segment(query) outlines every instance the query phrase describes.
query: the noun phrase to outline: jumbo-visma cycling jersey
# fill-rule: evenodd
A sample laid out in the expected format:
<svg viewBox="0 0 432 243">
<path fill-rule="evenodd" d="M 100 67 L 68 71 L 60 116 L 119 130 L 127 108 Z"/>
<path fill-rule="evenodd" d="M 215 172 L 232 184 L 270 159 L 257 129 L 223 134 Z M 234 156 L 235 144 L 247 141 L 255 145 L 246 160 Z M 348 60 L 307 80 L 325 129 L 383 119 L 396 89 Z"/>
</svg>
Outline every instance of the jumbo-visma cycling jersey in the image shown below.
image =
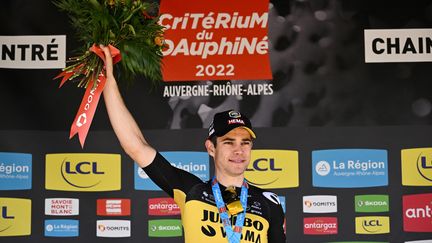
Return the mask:
<svg viewBox="0 0 432 243">
<path fill-rule="evenodd" d="M 212 191 L 211 181 L 204 182 L 193 174 L 177 168 L 173 166 L 158 152 L 153 162 L 148 166 L 143 169 L 152 180 L 163 190 L 171 196 L 178 205 L 181 211 L 181 215 L 185 238 L 185 243 L 194 243 L 198 242 L 213 243 L 226 243 L 229 241 L 225 237 L 225 231 L 220 219 Z M 246 216 L 241 236 L 241 243 L 281 243 L 286 241 L 284 226 L 285 219 L 280 202 L 276 194 L 261 189 L 249 184 L 247 203 Z M 231 217 L 232 226 L 235 223 L 236 217 Z M 239 196 L 241 188 L 236 188 L 237 194 Z M 225 187 L 220 185 L 221 191 L 224 191 Z"/>
</svg>

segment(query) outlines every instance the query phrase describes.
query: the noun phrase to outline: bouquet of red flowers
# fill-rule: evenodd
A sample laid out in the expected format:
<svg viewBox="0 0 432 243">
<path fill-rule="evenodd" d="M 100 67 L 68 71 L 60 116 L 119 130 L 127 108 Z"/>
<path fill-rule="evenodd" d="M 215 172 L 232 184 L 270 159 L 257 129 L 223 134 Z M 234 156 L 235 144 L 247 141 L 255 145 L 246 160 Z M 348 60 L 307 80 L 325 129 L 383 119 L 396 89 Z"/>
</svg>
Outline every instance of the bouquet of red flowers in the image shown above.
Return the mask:
<svg viewBox="0 0 432 243">
<path fill-rule="evenodd" d="M 144 75 L 147 79 L 155 83 L 161 80 L 161 65 L 163 41 L 163 27 L 158 24 L 158 18 L 154 16 L 158 6 L 154 3 L 149 3 L 139 0 L 57 0 L 53 3 L 60 9 L 68 13 L 79 40 L 83 42 L 83 46 L 78 51 L 80 55 L 69 58 L 67 67 L 55 78 L 62 78 L 60 86 L 69 80 L 77 82 L 78 87 L 83 87 L 87 90 L 71 129 L 71 137 L 79 132 L 81 144 L 83 146 L 93 115 L 98 100 L 104 85 L 104 56 L 98 44 L 102 44 L 110 47 L 114 62 L 120 62 L 116 67 L 116 75 L 121 77 L 122 82 L 132 82 L 137 75 Z M 90 98 L 92 102 L 88 102 Z"/>
</svg>

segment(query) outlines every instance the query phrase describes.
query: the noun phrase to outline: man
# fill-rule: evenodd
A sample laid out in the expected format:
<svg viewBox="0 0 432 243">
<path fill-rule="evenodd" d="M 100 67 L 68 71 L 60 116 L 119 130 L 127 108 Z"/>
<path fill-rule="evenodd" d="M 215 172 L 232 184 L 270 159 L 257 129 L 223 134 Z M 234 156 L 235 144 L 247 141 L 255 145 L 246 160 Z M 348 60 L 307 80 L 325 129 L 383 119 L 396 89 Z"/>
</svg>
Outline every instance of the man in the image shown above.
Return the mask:
<svg viewBox="0 0 432 243">
<path fill-rule="evenodd" d="M 146 141 L 137 124 L 123 102 L 113 75 L 112 59 L 108 48 L 102 47 L 106 57 L 106 73 L 107 81 L 104 90 L 104 99 L 112 126 L 124 150 L 148 175 L 153 181 L 174 199 L 180 208 L 186 243 L 205 243 L 249 242 L 274 243 L 285 242 L 285 236 L 283 228 L 284 216 L 280 203 L 276 195 L 248 184 L 244 177 L 244 173 L 250 161 L 252 145 L 255 137 L 250 121 L 246 117 L 235 111 L 227 111 L 216 114 L 210 127 L 208 137 L 205 142 L 205 146 L 210 156 L 214 158 L 215 168 L 215 177 L 208 182 L 203 182 L 197 177 L 185 171 L 174 167 L 164 158 Z"/>
</svg>

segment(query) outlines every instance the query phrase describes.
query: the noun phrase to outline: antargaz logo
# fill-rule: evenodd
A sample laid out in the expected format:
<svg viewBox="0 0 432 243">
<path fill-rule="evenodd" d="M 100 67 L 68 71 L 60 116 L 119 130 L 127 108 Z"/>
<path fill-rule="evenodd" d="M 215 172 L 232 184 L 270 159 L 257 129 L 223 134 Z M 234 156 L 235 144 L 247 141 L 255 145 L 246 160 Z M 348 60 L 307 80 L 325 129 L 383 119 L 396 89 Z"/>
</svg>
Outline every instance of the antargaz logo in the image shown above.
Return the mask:
<svg viewBox="0 0 432 243">
<path fill-rule="evenodd" d="M 290 150 L 252 150 L 251 157 L 251 161 L 245 173 L 246 179 L 252 184 L 264 188 L 290 188 L 299 186 L 299 167 L 298 152 Z"/>
<path fill-rule="evenodd" d="M 304 234 L 309 235 L 320 235 L 337 234 L 338 232 L 338 222 L 336 217 L 307 217 L 303 219 L 304 227 Z"/>
<path fill-rule="evenodd" d="M 46 189 L 51 190 L 78 191 L 105 191 L 120 190 L 121 184 L 121 166 L 120 155 L 116 154 L 46 154 Z"/>
<path fill-rule="evenodd" d="M 365 217 L 356 217 L 355 221 L 356 225 L 356 234 L 385 234 L 390 232 L 390 224 L 389 217 L 387 216 L 369 216 Z"/>
<path fill-rule="evenodd" d="M 0 232 L 0 236 L 16 236 L 31 235 L 31 199 L 11 198 L 0 198 Z"/>
<path fill-rule="evenodd" d="M 180 215 L 180 209 L 179 207 L 172 198 L 149 198 L 148 201 L 148 214 L 151 215 L 157 216 L 166 215 Z"/>
<path fill-rule="evenodd" d="M 402 171 L 402 185 L 409 186 L 432 186 L 432 148 L 416 148 L 414 149 L 405 149 L 401 151 L 401 155 L 402 163 L 401 161 Z"/>
<path fill-rule="evenodd" d="M 432 232 L 432 193 L 428 193 L 424 194 L 403 195 L 402 202 L 403 200 L 403 225 L 404 231 L 411 232 Z"/>
</svg>

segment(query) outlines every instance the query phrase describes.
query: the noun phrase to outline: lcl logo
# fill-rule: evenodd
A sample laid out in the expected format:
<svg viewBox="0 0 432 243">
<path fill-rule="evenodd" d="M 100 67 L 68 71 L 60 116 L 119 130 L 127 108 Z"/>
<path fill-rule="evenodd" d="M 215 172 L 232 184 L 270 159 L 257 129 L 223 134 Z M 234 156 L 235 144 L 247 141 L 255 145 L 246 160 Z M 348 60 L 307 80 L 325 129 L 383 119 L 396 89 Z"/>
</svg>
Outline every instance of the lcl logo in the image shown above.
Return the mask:
<svg viewBox="0 0 432 243">
<path fill-rule="evenodd" d="M 380 222 L 379 220 L 367 220 L 363 221 L 363 226 L 367 227 L 372 226 L 383 226 Z"/>
<path fill-rule="evenodd" d="M 383 225 L 380 221 L 379 219 L 371 219 L 369 220 L 363 220 L 362 224 L 362 228 L 363 228 L 365 232 L 372 234 L 374 234 L 378 233 L 383 230 Z"/>
<path fill-rule="evenodd" d="M 1 214 L 3 219 L 14 219 L 15 217 L 11 215 L 8 215 L 8 210 L 6 206 L 3 206 L 2 209 L 2 214 Z"/>
<path fill-rule="evenodd" d="M 432 159 L 430 155 L 428 156 L 423 154 L 423 155 L 421 154 L 418 159 L 417 164 L 417 169 L 421 176 L 425 179 L 429 181 L 432 181 Z"/>
<path fill-rule="evenodd" d="M 71 169 L 71 162 L 69 161 L 64 161 L 65 172 L 69 174 L 91 174 L 89 173 L 96 174 L 104 174 L 104 172 L 100 171 L 98 171 L 97 164 L 97 162 L 80 162 L 75 165 L 73 169 L 73 166 Z"/>
<path fill-rule="evenodd" d="M 252 162 L 252 168 L 254 169 L 249 169 L 248 167 L 247 171 L 282 171 L 282 168 L 277 168 L 275 164 L 275 159 L 273 158 L 258 158 Z"/>
<path fill-rule="evenodd" d="M 245 172 L 246 179 L 252 184 L 267 189 L 298 187 L 299 183 L 298 156 L 298 152 L 293 150 L 252 150 L 251 155 L 251 161 Z"/>
<path fill-rule="evenodd" d="M 93 187 L 97 185 L 102 181 L 100 180 L 99 180 L 89 185 L 82 185 L 82 183 L 81 182 L 79 186 L 77 182 L 73 182 L 73 176 L 76 175 L 102 175 L 106 173 L 98 170 L 98 163 L 94 161 L 93 162 L 81 161 L 83 162 L 74 163 L 70 161 L 67 161 L 67 158 L 65 158 L 62 163 L 61 168 L 61 174 L 64 180 L 70 185 L 79 188 L 89 188 Z"/>
</svg>

